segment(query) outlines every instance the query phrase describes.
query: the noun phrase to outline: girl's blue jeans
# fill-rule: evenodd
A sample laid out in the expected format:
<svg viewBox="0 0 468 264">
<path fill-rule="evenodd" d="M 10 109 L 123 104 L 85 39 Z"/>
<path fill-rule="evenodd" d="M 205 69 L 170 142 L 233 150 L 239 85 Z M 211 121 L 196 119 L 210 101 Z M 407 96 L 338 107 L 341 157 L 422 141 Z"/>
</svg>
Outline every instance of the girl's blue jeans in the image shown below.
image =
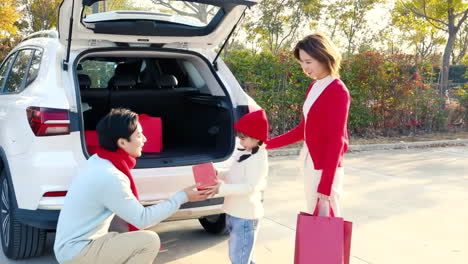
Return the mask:
<svg viewBox="0 0 468 264">
<path fill-rule="evenodd" d="M 255 264 L 255 262 L 251 260 L 252 258 L 253 247 L 256 239 L 257 233 L 258 223 L 258 219 L 245 219 L 236 217 L 226 214 L 226 221 L 228 230 L 230 234 L 229 243 L 229 256 L 232 264 Z"/>
</svg>

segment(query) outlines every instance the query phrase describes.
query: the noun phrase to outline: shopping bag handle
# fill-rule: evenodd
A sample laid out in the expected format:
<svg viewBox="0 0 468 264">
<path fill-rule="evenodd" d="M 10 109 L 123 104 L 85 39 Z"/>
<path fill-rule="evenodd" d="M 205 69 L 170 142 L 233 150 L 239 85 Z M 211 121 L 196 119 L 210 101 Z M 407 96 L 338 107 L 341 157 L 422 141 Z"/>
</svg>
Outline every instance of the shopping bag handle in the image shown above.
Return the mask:
<svg viewBox="0 0 468 264">
<path fill-rule="evenodd" d="M 317 198 L 317 202 L 313 213 L 312 215 L 314 216 L 318 216 L 319 209 L 318 206 L 320 199 L 321 198 Z M 331 203 L 330 200 L 327 200 L 329 204 L 329 208 L 330 212 L 329 211 L 330 217 L 335 217 L 332 206 L 331 207 Z"/>
</svg>

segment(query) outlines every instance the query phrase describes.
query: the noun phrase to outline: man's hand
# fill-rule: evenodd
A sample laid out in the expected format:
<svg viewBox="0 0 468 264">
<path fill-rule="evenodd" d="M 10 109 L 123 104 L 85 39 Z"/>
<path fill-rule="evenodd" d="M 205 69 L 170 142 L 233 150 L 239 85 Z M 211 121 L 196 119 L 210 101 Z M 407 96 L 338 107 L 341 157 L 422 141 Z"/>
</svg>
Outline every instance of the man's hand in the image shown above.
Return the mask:
<svg viewBox="0 0 468 264">
<path fill-rule="evenodd" d="M 206 200 L 207 199 L 209 195 L 209 191 L 207 190 L 198 191 L 196 188 L 199 187 L 199 184 L 195 184 L 197 185 L 193 185 L 182 190 L 186 193 L 186 194 L 190 203 L 191 202 Z"/>
<path fill-rule="evenodd" d="M 214 196 L 219 193 L 219 189 L 222 182 L 218 180 L 218 183 L 216 185 L 204 186 L 204 188 L 209 192 L 207 193 L 209 198 L 210 198 Z"/>
</svg>

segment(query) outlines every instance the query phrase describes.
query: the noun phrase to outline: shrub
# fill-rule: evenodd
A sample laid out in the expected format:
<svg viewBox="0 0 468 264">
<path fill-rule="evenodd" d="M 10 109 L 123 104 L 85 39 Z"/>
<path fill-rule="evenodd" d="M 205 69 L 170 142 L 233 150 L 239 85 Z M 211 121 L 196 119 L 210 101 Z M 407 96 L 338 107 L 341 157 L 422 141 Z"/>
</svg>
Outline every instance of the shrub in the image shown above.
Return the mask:
<svg viewBox="0 0 468 264">
<path fill-rule="evenodd" d="M 443 107 L 448 98 L 437 95 L 436 84 L 430 83 L 436 79 L 434 75 L 435 61 L 425 61 L 415 65 L 413 56 L 400 54 L 389 55 L 368 52 L 352 55 L 343 62 L 341 71 L 341 78 L 349 89 L 352 99 L 348 126 L 351 136 L 358 137 L 389 136 L 405 135 L 413 133 L 443 131 L 451 121 L 448 119 L 453 117 L 453 111 Z M 301 68 L 289 52 L 284 52 L 276 56 L 269 53 L 262 53 L 254 54 L 246 50 L 236 50 L 231 52 L 225 60 L 247 93 L 255 99 L 267 112 L 270 120 L 272 136 L 284 133 L 299 123 L 301 115 L 305 92 L 311 81 L 308 77 L 304 75 Z M 466 107 L 465 95 L 456 94 L 461 106 Z"/>
</svg>

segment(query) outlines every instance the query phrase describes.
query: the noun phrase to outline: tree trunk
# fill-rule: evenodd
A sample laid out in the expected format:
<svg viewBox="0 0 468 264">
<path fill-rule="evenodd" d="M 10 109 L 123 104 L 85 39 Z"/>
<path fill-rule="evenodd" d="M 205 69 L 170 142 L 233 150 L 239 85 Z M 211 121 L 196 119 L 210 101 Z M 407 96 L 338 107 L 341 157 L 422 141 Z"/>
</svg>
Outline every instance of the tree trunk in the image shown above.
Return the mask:
<svg viewBox="0 0 468 264">
<path fill-rule="evenodd" d="M 440 95 L 446 95 L 448 88 L 448 81 L 449 73 L 450 59 L 451 53 L 453 49 L 456 33 L 451 30 L 449 31 L 449 35 L 444 51 L 443 58 L 441 72 L 441 76 L 439 86 L 439 91 Z"/>
</svg>

